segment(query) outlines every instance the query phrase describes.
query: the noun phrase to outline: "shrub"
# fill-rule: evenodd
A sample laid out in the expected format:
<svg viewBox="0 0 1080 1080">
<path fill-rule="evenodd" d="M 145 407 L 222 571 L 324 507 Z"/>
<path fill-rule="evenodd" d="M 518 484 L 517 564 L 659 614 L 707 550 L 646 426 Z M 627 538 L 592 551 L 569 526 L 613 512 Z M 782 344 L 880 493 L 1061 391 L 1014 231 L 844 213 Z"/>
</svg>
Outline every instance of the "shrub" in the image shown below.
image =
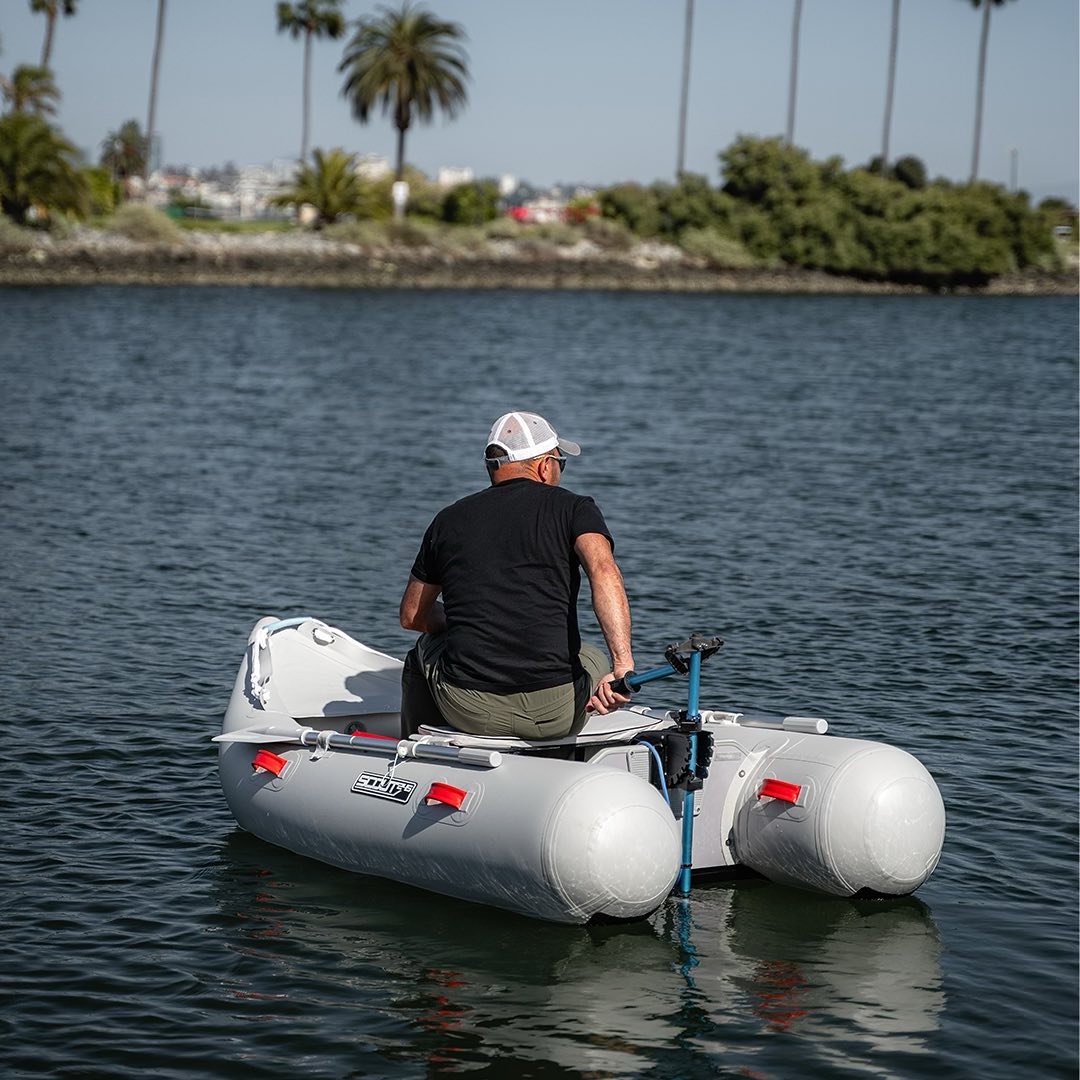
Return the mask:
<svg viewBox="0 0 1080 1080">
<path fill-rule="evenodd" d="M 440 231 L 436 226 L 430 223 L 407 220 L 399 223 L 391 222 L 386 224 L 387 239 L 392 244 L 410 247 L 420 247 L 433 246 L 437 244 Z"/>
<path fill-rule="evenodd" d="M 549 222 L 527 226 L 528 233 L 537 239 L 558 246 L 574 246 L 581 238 L 579 230 L 568 224 L 561 222 Z"/>
<path fill-rule="evenodd" d="M 106 216 L 114 212 L 119 198 L 119 187 L 108 170 L 102 167 L 83 167 L 82 172 L 87 185 L 90 213 L 97 216 Z"/>
<path fill-rule="evenodd" d="M 622 222 L 614 219 L 598 217 L 590 217 L 584 222 L 583 229 L 584 236 L 602 248 L 609 250 L 623 251 L 628 250 L 633 246 L 635 238 L 626 225 Z"/>
<path fill-rule="evenodd" d="M 298 211 L 305 204 L 314 207 L 317 213 L 315 227 L 319 228 L 333 223 L 343 216 L 358 212 L 362 201 L 362 184 L 355 171 L 356 157 L 339 148 L 326 151 L 317 148 L 313 151 L 312 162 L 302 164 L 297 173 L 293 188 L 274 197 L 272 201 L 277 206 L 295 205 Z"/>
<path fill-rule="evenodd" d="M 495 219 L 498 213 L 497 207 L 499 195 L 497 184 L 491 180 L 484 180 L 473 183 L 467 183 L 456 186 L 447 193 L 442 201 L 441 214 L 442 220 L 450 223 L 466 225 L 480 225 Z"/>
<path fill-rule="evenodd" d="M 680 239 L 680 245 L 687 254 L 707 259 L 712 266 L 724 269 L 741 269 L 761 266 L 760 261 L 752 255 L 740 241 L 711 226 L 703 228 L 689 229 L 685 231 Z"/>
<path fill-rule="evenodd" d="M 483 249 L 487 242 L 487 237 L 482 226 L 452 226 L 444 230 L 438 238 L 438 245 L 441 249 L 449 251 L 478 251 Z"/>
<path fill-rule="evenodd" d="M 107 224 L 107 228 L 132 240 L 147 243 L 174 243 L 179 241 L 181 234 L 176 224 L 162 212 L 146 204 L 128 203 L 118 208 Z"/>
<path fill-rule="evenodd" d="M 327 239 L 338 242 L 354 244 L 364 247 L 374 247 L 387 246 L 389 242 L 387 222 L 368 220 L 343 220 L 328 226 L 323 230 L 323 234 Z"/>
<path fill-rule="evenodd" d="M 526 227 L 509 217 L 501 217 L 488 222 L 484 227 L 484 233 L 489 240 L 518 240 Z"/>
<path fill-rule="evenodd" d="M 655 236 L 660 230 L 661 221 L 656 191 L 632 183 L 623 183 L 602 191 L 597 195 L 602 218 L 620 221 L 634 234 L 641 237 Z"/>
<path fill-rule="evenodd" d="M 893 177 L 910 189 L 923 189 L 927 183 L 927 176 L 925 166 L 919 158 L 913 155 L 907 155 L 897 160 L 891 171 Z"/>
<path fill-rule="evenodd" d="M 34 230 L 16 225 L 0 214 L 0 253 L 8 254 L 28 252 L 36 246 Z"/>
</svg>

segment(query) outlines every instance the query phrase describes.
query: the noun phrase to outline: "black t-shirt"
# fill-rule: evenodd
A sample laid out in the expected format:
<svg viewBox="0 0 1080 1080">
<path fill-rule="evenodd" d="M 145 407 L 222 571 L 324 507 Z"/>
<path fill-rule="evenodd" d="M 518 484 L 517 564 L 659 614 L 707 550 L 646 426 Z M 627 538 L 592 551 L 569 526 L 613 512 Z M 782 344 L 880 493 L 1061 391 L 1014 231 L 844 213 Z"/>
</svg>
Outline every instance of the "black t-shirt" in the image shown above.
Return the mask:
<svg viewBox="0 0 1080 1080">
<path fill-rule="evenodd" d="M 461 688 L 509 693 L 537 690 L 569 683 L 581 673 L 576 607 L 581 570 L 573 547 L 578 535 L 597 532 L 613 543 L 602 515 L 591 498 L 525 478 L 518 478 L 490 486 L 443 509 L 428 527 L 411 572 L 420 581 L 441 586 L 447 622 L 447 642 L 441 665 L 444 680 Z"/>
</svg>

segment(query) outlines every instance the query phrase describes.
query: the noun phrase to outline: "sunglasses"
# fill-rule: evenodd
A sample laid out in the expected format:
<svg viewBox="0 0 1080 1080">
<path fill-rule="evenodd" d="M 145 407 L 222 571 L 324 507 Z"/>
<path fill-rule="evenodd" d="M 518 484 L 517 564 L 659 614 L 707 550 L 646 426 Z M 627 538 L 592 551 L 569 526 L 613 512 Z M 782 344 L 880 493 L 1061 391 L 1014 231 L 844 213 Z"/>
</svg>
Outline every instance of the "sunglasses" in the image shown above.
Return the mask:
<svg viewBox="0 0 1080 1080">
<path fill-rule="evenodd" d="M 560 475 L 565 468 L 568 459 L 565 456 L 550 454 L 545 457 L 558 463 Z"/>
</svg>

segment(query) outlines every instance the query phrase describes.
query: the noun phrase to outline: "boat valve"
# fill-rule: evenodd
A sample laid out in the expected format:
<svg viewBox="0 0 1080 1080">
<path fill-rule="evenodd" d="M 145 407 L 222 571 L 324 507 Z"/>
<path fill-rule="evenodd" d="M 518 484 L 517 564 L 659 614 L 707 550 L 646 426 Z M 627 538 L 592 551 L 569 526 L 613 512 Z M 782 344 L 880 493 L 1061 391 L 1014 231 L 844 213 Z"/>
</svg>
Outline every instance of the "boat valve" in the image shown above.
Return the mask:
<svg viewBox="0 0 1080 1080">
<path fill-rule="evenodd" d="M 261 769 L 269 772 L 276 776 L 280 775 L 287 764 L 287 759 L 276 754 L 264 748 L 260 748 L 256 753 L 252 762 L 252 769 L 256 772 Z"/>
<path fill-rule="evenodd" d="M 459 810 L 468 793 L 468 792 L 455 786 L 441 782 L 433 782 L 424 798 L 425 804 L 430 806 L 436 803 L 442 803 Z"/>
<path fill-rule="evenodd" d="M 801 785 L 772 778 L 766 778 L 763 783 L 756 798 L 769 797 L 793 804 L 797 803 L 801 790 Z"/>
</svg>

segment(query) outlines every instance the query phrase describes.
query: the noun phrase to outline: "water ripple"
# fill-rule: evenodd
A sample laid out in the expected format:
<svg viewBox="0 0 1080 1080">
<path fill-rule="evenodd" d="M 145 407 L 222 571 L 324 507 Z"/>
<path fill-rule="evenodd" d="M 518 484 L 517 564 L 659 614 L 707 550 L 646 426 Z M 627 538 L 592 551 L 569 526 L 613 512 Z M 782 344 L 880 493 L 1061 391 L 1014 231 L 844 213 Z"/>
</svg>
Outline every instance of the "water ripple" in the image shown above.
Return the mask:
<svg viewBox="0 0 1080 1080">
<path fill-rule="evenodd" d="M 1077 912 L 1077 314 L 1072 300 L 732 297 L 106 288 L 0 291 L 0 459 L 0 590 L 7 612 L 0 691 L 15 745 L 0 763 L 0 801 L 7 825 L 0 879 L 7 901 L 0 1053 L 6 1075 L 81 1077 L 505 1076 L 808 1075 L 1011 1079 L 1038 1063 L 1042 1075 L 1075 1075 Z M 612 527 L 634 607 L 637 657 L 646 663 L 691 629 L 722 633 L 728 644 L 703 673 L 704 703 L 827 715 L 836 734 L 885 739 L 915 753 L 938 778 L 950 816 L 941 866 L 914 901 L 869 904 L 813 898 L 758 881 L 702 888 L 630 928 L 550 927 L 313 864 L 238 833 L 219 793 L 211 744 L 252 621 L 265 613 L 315 613 L 398 655 L 411 640 L 396 624 L 397 600 L 423 528 L 436 508 L 482 483 L 477 432 L 508 406 L 539 408 L 586 447 L 565 482 L 596 496 Z"/>
</svg>

